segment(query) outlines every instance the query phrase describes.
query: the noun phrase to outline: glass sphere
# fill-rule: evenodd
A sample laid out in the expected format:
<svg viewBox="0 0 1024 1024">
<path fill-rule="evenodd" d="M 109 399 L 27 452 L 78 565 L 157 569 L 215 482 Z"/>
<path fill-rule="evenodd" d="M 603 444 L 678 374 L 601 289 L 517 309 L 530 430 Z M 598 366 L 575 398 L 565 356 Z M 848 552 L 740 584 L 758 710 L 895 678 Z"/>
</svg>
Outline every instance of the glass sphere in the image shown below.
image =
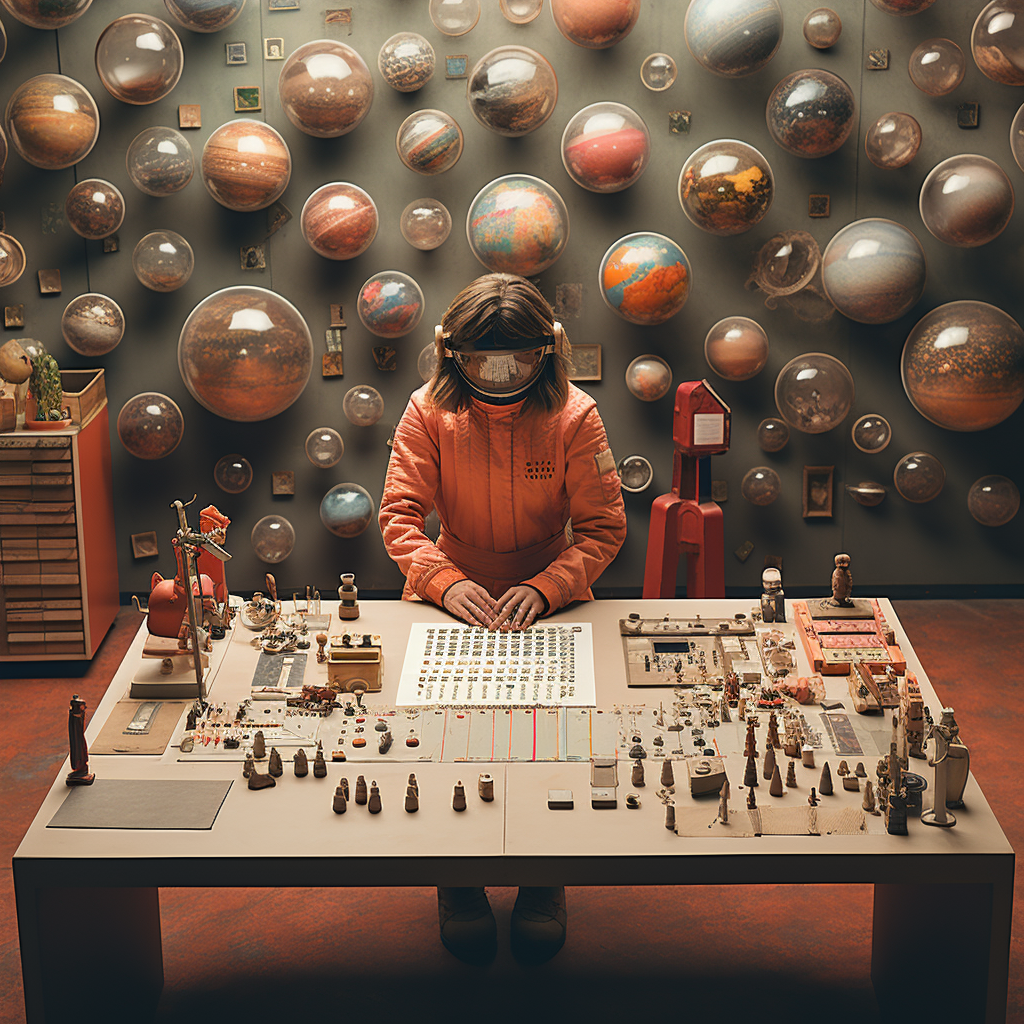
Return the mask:
<svg viewBox="0 0 1024 1024">
<path fill-rule="evenodd" d="M 883 501 L 887 493 L 885 487 L 874 481 L 862 481 L 854 485 L 846 485 L 846 492 L 859 504 L 866 507 L 875 507 Z"/>
<path fill-rule="evenodd" d="M 185 137 L 178 131 L 168 127 L 156 126 L 139 133 L 128 147 L 126 158 L 127 173 L 134 185 L 145 194 L 157 197 L 167 196 L 183 189 L 192 180 L 195 164 L 192 149 Z"/>
<path fill-rule="evenodd" d="M 741 493 L 747 501 L 757 506 L 766 506 L 772 504 L 779 496 L 781 492 L 781 480 L 777 472 L 770 467 L 761 466 L 750 469 L 744 476 L 741 483 Z"/>
<path fill-rule="evenodd" d="M 400 93 L 413 92 L 423 87 L 433 76 L 436 58 L 434 49 L 426 38 L 414 32 L 398 32 L 387 39 L 378 54 L 378 69 L 385 82 Z"/>
<path fill-rule="evenodd" d="M 606 193 L 621 191 L 636 182 L 646 168 L 650 155 L 650 134 L 642 118 L 628 106 L 612 102 L 600 102 L 585 107 L 572 117 L 564 130 L 561 141 L 562 162 L 569 175 L 577 184 L 593 192 Z"/>
<path fill-rule="evenodd" d="M 433 377 L 438 365 L 436 345 L 432 344 L 427 344 L 420 352 L 417 361 L 417 369 L 422 381 L 427 382 Z"/>
<path fill-rule="evenodd" d="M 248 460 L 239 454 L 229 454 L 220 458 L 215 465 L 213 474 L 215 483 L 219 488 L 227 493 L 234 494 L 243 492 L 251 485 L 253 474 L 252 467 Z"/>
<path fill-rule="evenodd" d="M 402 212 L 399 223 L 401 234 L 409 244 L 420 250 L 432 250 L 441 245 L 449 236 L 452 226 L 451 216 L 447 208 L 438 200 L 430 198 L 422 198 L 409 203 Z"/>
<path fill-rule="evenodd" d="M 617 467 L 622 489 L 630 493 L 641 493 L 648 488 L 653 478 L 653 468 L 649 460 L 639 455 L 632 455 L 620 460 Z"/>
<path fill-rule="evenodd" d="M 977 65 L 984 75 L 997 82 L 1013 86 L 1024 85 L 1024 0 L 994 0 L 981 10 L 974 24 L 971 39 L 972 54 Z"/>
<path fill-rule="evenodd" d="M 671 387 L 673 376 L 671 368 L 665 360 L 658 356 L 648 354 L 632 359 L 625 372 L 626 385 L 631 394 L 642 401 L 651 402 L 659 400 L 667 394 Z"/>
<path fill-rule="evenodd" d="M 886 13 L 898 16 L 908 16 L 917 14 L 922 12 L 931 6 L 936 0 L 871 0 L 872 4 L 878 9 Z"/>
<path fill-rule="evenodd" d="M 64 340 L 72 350 L 84 356 L 93 357 L 107 354 L 115 348 L 122 339 L 125 328 L 125 318 L 120 306 L 108 296 L 97 293 L 88 293 L 78 296 L 68 303 L 62 315 L 61 329 Z"/>
<path fill-rule="evenodd" d="M 64 0 L 56 4 L 51 0 L 0 0 L 4 9 L 24 24 L 37 29 L 57 29 L 65 26 L 76 20 L 90 7 L 92 0 Z"/>
<path fill-rule="evenodd" d="M 1020 507 L 1020 492 L 1013 481 L 1002 475 L 989 475 L 980 478 L 973 483 L 968 494 L 967 504 L 972 517 L 983 526 L 996 527 L 1005 525 L 1015 517 Z"/>
<path fill-rule="evenodd" d="M 715 235 L 724 236 L 745 232 L 760 222 L 770 209 L 774 196 L 774 179 L 770 165 L 758 150 L 740 140 L 720 139 L 705 144 L 692 153 L 683 165 L 678 182 L 678 196 L 683 210 L 690 221 L 703 230 Z"/>
<path fill-rule="evenodd" d="M 464 140 L 462 131 L 456 120 L 445 112 L 434 109 L 423 109 L 410 114 L 399 127 L 396 139 L 396 146 L 399 157 L 404 165 L 414 172 L 425 175 L 439 174 L 452 168 L 462 155 Z"/>
<path fill-rule="evenodd" d="M 364 190 L 353 184 L 345 182 L 333 182 L 322 186 L 312 193 L 304 204 L 300 217 L 301 230 L 304 239 L 317 254 L 329 259 L 346 261 L 364 253 L 376 236 L 378 228 L 378 212 L 374 201 Z"/>
<path fill-rule="evenodd" d="M 797 229 L 776 234 L 761 248 L 755 261 L 751 279 L 761 290 L 772 297 L 793 295 L 806 287 L 817 273 L 821 260 L 821 253 L 816 241 L 809 233 Z"/>
<path fill-rule="evenodd" d="M 860 451 L 870 454 L 876 454 L 884 450 L 890 443 L 892 434 L 891 427 L 886 418 L 877 414 L 871 413 L 860 416 L 854 423 L 851 429 L 851 436 L 854 444 Z"/>
<path fill-rule="evenodd" d="M 286 115 L 292 124 L 308 135 L 321 138 L 332 138 L 346 134 L 356 128 L 369 111 L 374 96 L 374 86 L 370 71 L 360 55 L 351 47 L 339 41 L 319 39 L 301 45 L 289 55 L 282 67 L 278 83 L 280 101 Z"/>
<path fill-rule="evenodd" d="M 499 0 L 499 7 L 502 14 L 506 19 L 514 24 L 527 24 L 538 17 L 543 7 L 543 0 Z"/>
<path fill-rule="evenodd" d="M 464 35 L 474 28 L 479 19 L 481 11 L 480 0 L 430 0 L 428 11 L 434 27 L 444 35 L 454 37 Z"/>
<path fill-rule="evenodd" d="M 918 153 L 922 140 L 922 131 L 919 122 L 909 114 L 901 112 L 891 112 L 881 116 L 868 128 L 865 138 L 865 150 L 870 161 L 879 168 L 888 170 L 900 168 L 910 163 Z"/>
<path fill-rule="evenodd" d="M 172 292 L 183 286 L 191 277 L 194 267 L 194 255 L 190 244 L 178 233 L 168 230 L 158 230 L 145 235 L 136 246 L 132 258 L 132 268 L 137 278 L 145 287 L 158 292 Z"/>
<path fill-rule="evenodd" d="M 805 433 L 822 433 L 836 427 L 849 413 L 854 397 L 854 381 L 846 366 L 837 359 L 829 355 L 815 352 L 799 356 L 787 363 L 779 373 L 775 386 L 775 401 L 780 414 L 789 426 Z"/>
<path fill-rule="evenodd" d="M 551 0 L 551 12 L 556 27 L 567 40 L 581 47 L 589 49 L 605 49 L 617 44 L 631 32 L 639 16 L 640 10 L 640 0 Z"/>
<path fill-rule="evenodd" d="M 467 238 L 474 255 L 489 271 L 510 273 L 528 277 L 536 275 L 553 265 L 564 249 L 569 237 L 568 211 L 559 193 L 547 182 L 529 175 L 515 174 L 497 178 L 483 187 L 472 201 L 467 217 Z"/>
<path fill-rule="evenodd" d="M 355 537 L 363 533 L 373 520 L 375 515 L 375 506 L 372 498 L 366 489 L 356 483 L 341 483 L 330 489 L 324 496 L 320 505 L 320 517 L 323 524 L 328 530 L 337 536 L 345 538 Z"/>
<path fill-rule="evenodd" d="M 349 390 L 343 398 L 343 411 L 348 420 L 356 426 L 365 427 L 370 426 L 378 422 L 383 414 L 384 408 L 383 398 L 375 388 L 367 385 L 357 385 Z"/>
<path fill-rule="evenodd" d="M 235 22 L 242 13 L 246 0 L 163 0 L 168 12 L 174 20 L 183 27 L 195 32 L 208 33 L 219 31 Z"/>
<path fill-rule="evenodd" d="M 826 294 L 840 313 L 857 322 L 871 324 L 889 323 L 904 315 L 918 302 L 924 291 L 926 275 L 925 255 L 919 241 L 910 230 L 895 222 L 879 218 L 868 218 L 852 222 L 838 231 L 826 247 L 822 257 L 822 281 Z"/>
<path fill-rule="evenodd" d="M 306 386 L 312 367 L 314 344 L 303 316 L 288 300 L 269 290 L 252 286 L 234 286 L 212 293 L 194 308 L 181 329 L 178 346 L 178 365 L 181 376 L 193 397 L 205 408 L 226 419 L 243 422 L 261 421 L 279 414 L 293 404 Z"/>
<path fill-rule="evenodd" d="M 776 143 L 787 152 L 803 158 L 820 158 L 837 151 L 849 136 L 856 122 L 856 102 L 853 92 L 844 80 L 830 72 L 818 69 L 807 69 L 788 74 L 773 90 L 766 107 L 766 120 L 769 132 Z"/>
<path fill-rule="evenodd" d="M 997 307 L 979 301 L 965 300 L 943 304 L 925 315 L 910 332 L 903 350 L 901 369 L 904 388 L 914 407 L 927 419 L 941 427 L 955 431 L 970 432 L 986 429 L 1004 421 L 1019 407 L 1024 397 L 1024 333 L 1017 321 Z"/>
<path fill-rule="evenodd" d="M 14 150 L 31 165 L 48 170 L 63 169 L 74 165 L 90 153 L 99 135 L 99 113 L 93 97 L 81 84 L 63 75 L 43 74 L 28 80 L 15 90 L 8 103 L 5 115 L 6 133 Z"/>
<path fill-rule="evenodd" d="M 327 469 L 336 465 L 344 455 L 344 442 L 339 432 L 330 427 L 318 427 L 309 433 L 305 442 L 305 449 L 306 455 L 311 464 L 321 469 Z"/>
<path fill-rule="evenodd" d="M 692 281 L 691 265 L 681 247 L 666 236 L 652 232 L 638 232 L 619 239 L 606 251 L 598 270 L 598 283 L 602 297 L 611 310 L 629 322 L 642 325 L 651 325 L 663 323 L 677 313 L 687 301 Z"/>
<path fill-rule="evenodd" d="M 704 354 L 710 368 L 719 376 L 729 381 L 741 381 L 750 379 L 759 373 L 767 362 L 769 351 L 769 339 L 763 328 L 753 320 L 742 316 L 731 316 L 718 321 L 709 331 L 705 339 Z"/>
<path fill-rule="evenodd" d="M 945 159 L 933 168 L 922 184 L 919 203 L 920 216 L 929 232 L 941 241 L 959 247 L 974 247 L 986 244 L 998 236 L 1009 224 L 1014 208 L 1014 191 L 1008 177 L 999 165 L 987 157 L 974 154 L 960 154 Z"/>
<path fill-rule="evenodd" d="M 757 439 L 759 446 L 763 451 L 771 453 L 777 452 L 783 449 L 789 441 L 790 435 L 789 427 L 783 420 L 774 418 L 765 418 L 759 424 L 757 430 Z"/>
<path fill-rule="evenodd" d="M 72 187 L 65 201 L 65 215 L 70 227 L 83 238 L 94 240 L 103 239 L 116 232 L 122 224 L 125 216 L 125 205 L 123 195 L 112 183 L 101 179 L 91 178 L 82 181 Z"/>
<path fill-rule="evenodd" d="M 19 241 L 11 235 L 0 231 L 0 287 L 11 284 L 18 280 L 24 272 L 27 262 L 25 251 Z"/>
<path fill-rule="evenodd" d="M 830 8 L 821 7 L 813 10 L 807 15 L 803 23 L 803 34 L 807 42 L 816 49 L 828 49 L 838 41 L 842 30 L 842 23 L 838 14 Z"/>
<path fill-rule="evenodd" d="M 377 273 L 365 282 L 358 293 L 357 310 L 360 321 L 374 335 L 385 338 L 398 338 L 412 331 L 421 320 L 425 302 L 422 290 L 416 281 L 408 275 L 398 271 L 389 270 Z"/>
<path fill-rule="evenodd" d="M 502 135 L 513 137 L 525 135 L 543 125 L 553 113 L 558 97 L 557 77 L 551 63 L 539 53 L 526 47 L 510 45 L 499 47 L 488 52 L 473 67 L 468 80 L 467 93 L 470 110 L 478 122 L 488 129 Z"/>
<path fill-rule="evenodd" d="M 161 19 L 146 14 L 128 14 L 114 20 L 104 29 L 96 45 L 95 62 L 100 81 L 115 100 L 134 105 L 147 105 L 161 100 L 171 92 L 180 78 L 184 65 L 184 56 L 180 40 L 173 28 Z"/>
<path fill-rule="evenodd" d="M 117 417 L 116 428 L 119 439 L 128 452 L 140 459 L 152 460 L 164 458 L 177 448 L 183 436 L 184 422 L 182 414 L 176 403 L 166 395 L 153 392 L 145 392 L 130 398 L 122 407 Z"/>
<path fill-rule="evenodd" d="M 914 452 L 901 458 L 894 469 L 894 483 L 898 492 L 905 500 L 915 503 L 925 503 L 937 497 L 943 488 L 945 480 L 945 471 L 940 461 L 931 454 L 923 452 Z"/>
<path fill-rule="evenodd" d="M 266 563 L 273 564 L 281 562 L 291 554 L 295 543 L 295 531 L 289 520 L 277 514 L 263 517 L 253 527 L 250 539 L 253 550 L 258 559 Z"/>
<path fill-rule="evenodd" d="M 208 192 L 217 202 L 231 210 L 247 212 L 263 209 L 277 200 L 285 190 L 291 177 L 292 159 L 287 144 L 279 132 L 268 124 L 250 119 L 235 119 L 215 129 L 204 146 L 200 164 L 201 176 Z"/>
<path fill-rule="evenodd" d="M 775 55 L 781 43 L 783 32 L 783 15 L 778 0 L 690 0 L 684 23 L 684 36 L 689 51 L 704 68 L 720 76 L 734 78 L 752 74 L 766 66 Z"/>
<path fill-rule="evenodd" d="M 959 46 L 951 40 L 943 38 L 933 38 L 922 42 L 912 51 L 909 62 L 909 74 L 914 85 L 927 95 L 935 97 L 945 95 L 953 91 L 963 80 L 966 68 L 966 62 L 963 52 Z"/>
<path fill-rule="evenodd" d="M 661 52 L 651 54 L 643 61 L 640 71 L 641 82 L 648 90 L 657 92 L 664 91 L 673 85 L 677 77 L 678 71 L 676 61 L 669 55 Z"/>
<path fill-rule="evenodd" d="M 1022 105 L 1016 113 L 1011 124 L 1010 133 L 1010 144 L 1011 152 L 1019 168 L 1024 172 L 1024 105 Z"/>
</svg>

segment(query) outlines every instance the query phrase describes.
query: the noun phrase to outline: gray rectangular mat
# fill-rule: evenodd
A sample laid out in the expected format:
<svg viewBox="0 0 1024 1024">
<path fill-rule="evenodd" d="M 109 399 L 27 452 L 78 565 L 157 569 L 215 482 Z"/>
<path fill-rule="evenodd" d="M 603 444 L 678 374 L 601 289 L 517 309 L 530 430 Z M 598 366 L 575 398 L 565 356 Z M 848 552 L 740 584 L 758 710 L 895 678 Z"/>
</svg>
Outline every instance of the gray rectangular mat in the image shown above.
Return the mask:
<svg viewBox="0 0 1024 1024">
<path fill-rule="evenodd" d="M 136 780 L 96 779 L 92 786 L 73 787 L 46 827 L 63 828 L 196 830 L 211 828 L 231 786 L 232 781 L 214 780 Z"/>
</svg>

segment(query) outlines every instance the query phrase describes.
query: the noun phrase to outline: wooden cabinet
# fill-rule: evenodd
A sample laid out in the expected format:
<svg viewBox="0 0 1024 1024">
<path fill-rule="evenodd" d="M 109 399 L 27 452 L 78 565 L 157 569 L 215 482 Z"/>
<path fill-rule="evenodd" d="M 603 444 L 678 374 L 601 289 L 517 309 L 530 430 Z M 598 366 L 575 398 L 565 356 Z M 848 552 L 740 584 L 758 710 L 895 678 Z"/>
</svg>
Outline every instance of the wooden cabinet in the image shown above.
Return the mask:
<svg viewBox="0 0 1024 1024">
<path fill-rule="evenodd" d="M 108 411 L 105 396 L 86 413 L 88 421 L 57 430 L 24 430 L 0 434 L 0 660 L 91 659 L 117 613 L 119 598 L 114 522 Z"/>
</svg>

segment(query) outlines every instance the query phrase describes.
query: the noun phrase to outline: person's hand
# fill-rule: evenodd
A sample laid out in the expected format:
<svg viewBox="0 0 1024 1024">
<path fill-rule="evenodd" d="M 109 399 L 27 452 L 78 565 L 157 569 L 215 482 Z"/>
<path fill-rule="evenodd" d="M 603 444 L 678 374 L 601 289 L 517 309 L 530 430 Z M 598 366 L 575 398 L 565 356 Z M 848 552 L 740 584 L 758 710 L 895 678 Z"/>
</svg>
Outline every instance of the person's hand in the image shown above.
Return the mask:
<svg viewBox="0 0 1024 1024">
<path fill-rule="evenodd" d="M 471 580 L 465 579 L 454 584 L 446 590 L 441 603 L 445 610 L 468 624 L 491 628 L 497 609 L 495 601 L 483 587 Z"/>
<path fill-rule="evenodd" d="M 519 631 L 527 628 L 545 612 L 545 598 L 531 585 L 522 584 L 508 590 L 498 599 L 495 617 L 489 627 L 493 630 L 503 628 Z"/>
</svg>

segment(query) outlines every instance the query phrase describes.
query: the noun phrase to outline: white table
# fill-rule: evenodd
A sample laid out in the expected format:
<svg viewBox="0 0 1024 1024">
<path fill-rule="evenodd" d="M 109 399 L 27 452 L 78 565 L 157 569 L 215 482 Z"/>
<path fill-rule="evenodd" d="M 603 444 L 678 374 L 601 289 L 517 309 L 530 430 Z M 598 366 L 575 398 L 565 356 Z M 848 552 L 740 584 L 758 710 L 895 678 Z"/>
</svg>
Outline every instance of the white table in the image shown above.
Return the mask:
<svg viewBox="0 0 1024 1024">
<path fill-rule="evenodd" d="M 210 831 L 46 829 L 67 793 L 63 767 L 13 859 L 28 1022 L 73 1020 L 74 1007 L 102 1006 L 112 1020 L 118 1003 L 138 1021 L 156 1004 L 163 981 L 158 892 L 160 886 L 343 886 L 358 878 L 360 886 L 855 883 L 874 884 L 872 977 L 879 1003 L 899 1013 L 925 992 L 941 992 L 946 1020 L 1005 1021 L 1014 855 L 973 776 L 954 829 L 927 828 L 912 818 L 909 836 L 768 836 L 746 839 L 682 839 L 663 828 L 663 808 L 654 795 L 657 778 L 650 778 L 640 810 L 595 811 L 589 805 L 589 763 L 378 764 L 373 767 L 385 808 L 376 817 L 354 808 L 341 818 L 329 810 L 336 779 L 365 770 L 354 763 L 330 765 L 327 780 L 293 779 L 290 766 L 274 791 L 250 792 L 241 782 L 238 764 L 179 763 L 173 757 L 91 756 L 91 767 L 101 778 L 237 779 Z M 635 601 L 596 601 L 558 613 L 558 621 L 592 621 L 599 705 L 657 703 L 672 692 L 627 689 L 617 620 L 630 614 L 714 618 L 750 611 L 750 601 Z M 330 629 L 381 633 L 385 651 L 385 687 L 369 701 L 393 703 L 411 622 L 451 622 L 440 610 L 417 602 L 363 602 L 360 620 Z M 238 627 L 212 685 L 212 697 L 221 701 L 246 697 L 257 653 L 247 644 L 252 635 Z M 117 700 L 124 696 L 146 637 L 141 630 L 90 723 L 87 738 L 94 739 Z M 924 701 L 936 716 L 941 706 L 891 607 L 885 600 L 881 606 L 921 684 Z M 419 814 L 403 813 L 404 784 L 410 769 L 418 775 L 421 797 Z M 576 810 L 552 812 L 545 806 L 549 787 L 575 791 Z M 475 798 L 475 775 L 482 769 L 494 775 L 496 800 L 488 805 Z M 449 801 L 456 778 L 466 782 L 470 813 L 455 814 Z M 850 705 L 844 677 L 829 677 L 829 694 Z M 327 671 L 314 663 L 315 647 L 307 660 L 307 681 Z M 734 757 L 728 764 L 734 788 L 743 768 Z M 808 674 L 806 659 L 798 642 L 798 672 Z M 74 983 L 67 984 L 69 948 L 73 949 Z M 917 761 L 912 769 L 931 778 L 931 769 Z M 628 764 L 620 774 L 623 794 L 630 778 Z M 758 802 L 771 800 L 762 784 Z M 871 774 L 877 757 L 864 758 Z"/>
</svg>

